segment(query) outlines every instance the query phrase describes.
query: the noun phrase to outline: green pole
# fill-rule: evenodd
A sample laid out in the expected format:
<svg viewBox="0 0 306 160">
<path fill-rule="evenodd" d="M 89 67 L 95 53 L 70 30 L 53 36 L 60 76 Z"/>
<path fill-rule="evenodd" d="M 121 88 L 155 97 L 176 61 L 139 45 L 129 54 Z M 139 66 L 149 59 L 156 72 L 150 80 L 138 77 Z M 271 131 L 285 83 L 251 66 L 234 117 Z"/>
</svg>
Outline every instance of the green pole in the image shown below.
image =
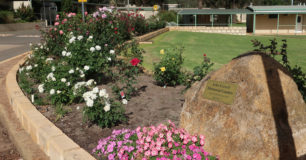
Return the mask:
<svg viewBox="0 0 306 160">
<path fill-rule="evenodd" d="M 256 14 L 254 14 L 253 17 L 253 34 L 255 34 L 255 33 L 256 27 L 255 29 L 256 25 Z"/>
<path fill-rule="evenodd" d="M 232 28 L 232 13 L 230 16 L 230 25 Z"/>
<path fill-rule="evenodd" d="M 214 14 L 212 14 L 212 28 L 214 24 Z"/>
<path fill-rule="evenodd" d="M 179 16 L 177 13 L 177 26 L 179 26 L 178 16 Z"/>
<path fill-rule="evenodd" d="M 197 15 L 193 15 L 195 16 L 195 26 L 197 26 Z"/>
<path fill-rule="evenodd" d="M 279 25 L 279 15 L 278 13 L 277 20 L 277 33 L 278 35 Z"/>
</svg>

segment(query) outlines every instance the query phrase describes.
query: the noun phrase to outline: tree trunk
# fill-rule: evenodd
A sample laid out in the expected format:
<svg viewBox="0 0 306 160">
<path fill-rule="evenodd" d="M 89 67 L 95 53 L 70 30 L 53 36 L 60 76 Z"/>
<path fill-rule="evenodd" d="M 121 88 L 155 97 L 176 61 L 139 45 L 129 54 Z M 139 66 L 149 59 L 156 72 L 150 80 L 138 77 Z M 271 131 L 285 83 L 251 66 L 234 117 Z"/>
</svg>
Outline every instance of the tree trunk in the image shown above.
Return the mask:
<svg viewBox="0 0 306 160">
<path fill-rule="evenodd" d="M 203 7 L 203 0 L 198 0 L 198 9 L 202 9 Z"/>
</svg>

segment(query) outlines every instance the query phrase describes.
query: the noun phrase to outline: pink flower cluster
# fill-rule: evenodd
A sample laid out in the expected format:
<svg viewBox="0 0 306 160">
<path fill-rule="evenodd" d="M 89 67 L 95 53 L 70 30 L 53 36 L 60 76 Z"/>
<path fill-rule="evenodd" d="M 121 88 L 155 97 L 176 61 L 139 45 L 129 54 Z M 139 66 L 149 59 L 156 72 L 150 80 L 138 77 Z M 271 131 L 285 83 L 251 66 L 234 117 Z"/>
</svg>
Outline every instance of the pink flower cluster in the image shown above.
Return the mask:
<svg viewBox="0 0 306 160">
<path fill-rule="evenodd" d="M 205 142 L 205 138 L 203 135 L 197 136 L 188 134 L 184 129 L 180 129 L 176 128 L 174 124 L 170 120 L 168 126 L 161 124 L 157 126 L 143 127 L 139 127 L 135 130 L 114 130 L 112 136 L 106 138 L 99 141 L 98 146 L 92 151 L 98 154 L 98 156 L 106 157 L 110 160 L 116 159 L 125 160 L 129 159 L 133 160 L 140 157 L 144 160 L 152 159 L 161 160 L 205 160 L 216 159 L 216 157 L 212 156 L 207 152 L 203 148 Z"/>
</svg>

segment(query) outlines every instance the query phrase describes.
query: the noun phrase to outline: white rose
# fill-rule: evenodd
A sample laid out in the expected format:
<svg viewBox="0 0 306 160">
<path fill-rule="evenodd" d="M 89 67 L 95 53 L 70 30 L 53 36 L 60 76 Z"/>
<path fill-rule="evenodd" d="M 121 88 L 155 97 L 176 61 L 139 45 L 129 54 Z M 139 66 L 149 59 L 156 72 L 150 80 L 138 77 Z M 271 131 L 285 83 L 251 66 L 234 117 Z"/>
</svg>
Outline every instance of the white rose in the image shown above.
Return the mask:
<svg viewBox="0 0 306 160">
<path fill-rule="evenodd" d="M 55 92 L 55 90 L 53 89 L 50 90 L 50 95 L 53 95 Z"/>
<path fill-rule="evenodd" d="M 66 86 L 70 86 L 71 85 L 69 81 L 68 83 L 67 81 Z"/>
<path fill-rule="evenodd" d="M 106 103 L 103 109 L 104 109 L 105 112 L 108 112 L 110 109 L 110 104 L 106 102 Z"/>
<path fill-rule="evenodd" d="M 110 50 L 110 54 L 114 54 L 116 52 L 114 50 Z"/>
<path fill-rule="evenodd" d="M 97 45 L 96 44 L 95 48 L 97 51 L 101 50 L 101 46 Z"/>
<path fill-rule="evenodd" d="M 57 94 L 60 94 L 62 92 L 59 90 L 57 90 Z"/>
<path fill-rule="evenodd" d="M 78 40 L 82 40 L 83 38 L 83 36 L 78 36 L 77 38 Z"/>
<path fill-rule="evenodd" d="M 26 67 L 26 70 L 31 70 L 32 68 L 32 66 L 30 65 Z"/>
<path fill-rule="evenodd" d="M 125 99 L 122 99 L 122 104 L 126 104 L 125 105 L 129 102 Z"/>
<path fill-rule="evenodd" d="M 86 65 L 85 67 L 84 65 L 84 70 L 87 70 L 85 71 L 89 70 L 90 67 Z"/>
<path fill-rule="evenodd" d="M 94 46 L 93 48 L 92 46 L 90 49 L 91 52 L 94 52 L 95 50 Z"/>
<path fill-rule="evenodd" d="M 39 93 L 43 93 L 44 91 L 44 84 L 40 84 L 38 87 Z"/>
<path fill-rule="evenodd" d="M 96 88 L 93 88 L 93 93 L 95 93 L 95 94 L 99 92 L 99 88 L 98 87 L 94 87 Z"/>
<path fill-rule="evenodd" d="M 86 102 L 86 104 L 88 107 L 92 107 L 94 103 L 94 101 L 90 99 L 89 98 Z"/>
<path fill-rule="evenodd" d="M 62 82 L 66 83 L 65 82 L 67 81 L 66 78 L 62 78 L 61 81 Z"/>
<path fill-rule="evenodd" d="M 71 68 L 69 71 L 69 74 L 73 74 L 74 72 L 73 68 L 72 70 Z"/>
<path fill-rule="evenodd" d="M 68 57 L 71 56 L 71 52 L 67 52 L 66 56 Z"/>
<path fill-rule="evenodd" d="M 107 61 L 111 61 L 111 58 L 110 57 L 106 58 L 109 60 Z"/>
<path fill-rule="evenodd" d="M 104 97 L 107 93 L 106 94 L 106 89 L 101 89 L 99 93 L 100 98 L 101 97 Z"/>
<path fill-rule="evenodd" d="M 51 68 L 52 71 L 55 71 L 55 67 L 53 65 Z"/>
</svg>

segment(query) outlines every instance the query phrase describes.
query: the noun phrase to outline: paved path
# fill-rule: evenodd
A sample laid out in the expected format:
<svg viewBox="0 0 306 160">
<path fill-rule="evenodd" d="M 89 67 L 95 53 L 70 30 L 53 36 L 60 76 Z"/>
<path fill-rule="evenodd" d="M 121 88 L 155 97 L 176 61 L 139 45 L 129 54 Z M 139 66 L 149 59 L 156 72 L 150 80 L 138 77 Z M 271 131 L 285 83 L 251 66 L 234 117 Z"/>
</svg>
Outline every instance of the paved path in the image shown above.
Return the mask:
<svg viewBox="0 0 306 160">
<path fill-rule="evenodd" d="M 27 160 L 27 159 L 32 160 L 44 160 L 48 158 L 36 144 L 32 140 L 29 134 L 23 129 L 9 103 L 6 93 L 5 78 L 8 72 L 23 56 L 19 56 L 12 59 L 0 62 L 0 160 L 18 160 L 23 158 Z"/>
<path fill-rule="evenodd" d="M 30 50 L 29 42 L 35 44 L 40 42 L 40 32 L 36 30 L 26 30 L 24 31 L 20 31 L 4 32 L 0 32 L 0 61 L 10 58 L 28 51 Z"/>
</svg>

